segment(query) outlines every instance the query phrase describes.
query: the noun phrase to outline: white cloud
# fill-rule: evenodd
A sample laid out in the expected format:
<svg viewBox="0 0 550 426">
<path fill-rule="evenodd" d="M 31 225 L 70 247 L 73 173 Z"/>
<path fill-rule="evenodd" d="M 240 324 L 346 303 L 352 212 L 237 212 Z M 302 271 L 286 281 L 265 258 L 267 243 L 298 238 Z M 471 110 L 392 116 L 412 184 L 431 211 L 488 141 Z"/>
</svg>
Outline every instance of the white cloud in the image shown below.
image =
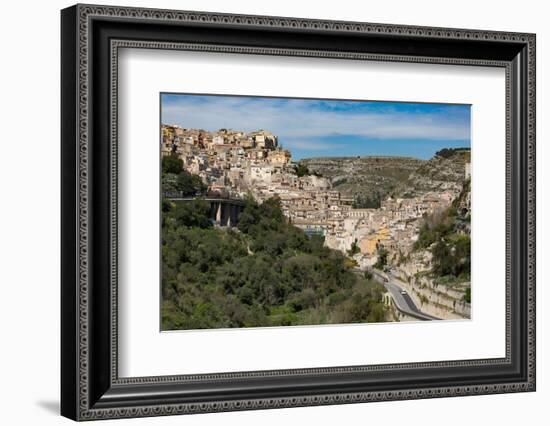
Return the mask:
<svg viewBox="0 0 550 426">
<path fill-rule="evenodd" d="M 458 119 L 451 113 L 446 114 L 440 112 L 424 113 L 402 112 L 394 110 L 388 110 L 384 112 L 366 110 L 361 112 L 311 108 L 311 103 L 300 101 L 273 99 L 267 103 L 260 98 L 232 97 L 214 97 L 181 97 L 178 102 L 164 102 L 162 114 L 162 122 L 177 124 L 186 127 L 203 128 L 209 130 L 216 130 L 224 127 L 248 131 L 262 128 L 272 131 L 289 144 L 310 144 L 306 139 L 338 134 L 354 135 L 373 138 L 390 139 L 465 140 L 470 139 L 470 130 L 468 124 L 462 119 Z"/>
<path fill-rule="evenodd" d="M 337 147 L 343 148 L 348 145 L 339 144 L 335 146 L 335 143 L 327 143 L 316 141 L 286 139 L 284 145 L 285 148 L 291 148 L 305 150 L 313 150 L 318 151 L 333 150 Z"/>
</svg>

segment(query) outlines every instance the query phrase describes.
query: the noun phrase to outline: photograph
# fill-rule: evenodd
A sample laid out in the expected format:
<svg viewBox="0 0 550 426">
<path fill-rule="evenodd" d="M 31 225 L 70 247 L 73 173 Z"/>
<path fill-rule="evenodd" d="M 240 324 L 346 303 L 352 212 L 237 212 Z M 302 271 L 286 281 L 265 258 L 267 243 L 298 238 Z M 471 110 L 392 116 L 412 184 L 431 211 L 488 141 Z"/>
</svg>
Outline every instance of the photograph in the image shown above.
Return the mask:
<svg viewBox="0 0 550 426">
<path fill-rule="evenodd" d="M 495 412 L 500 424 L 519 423 L 537 415 L 547 394 L 540 394 L 541 372 L 536 341 L 549 321 L 537 321 L 537 274 L 537 243 L 545 239 L 535 220 L 545 182 L 535 170 L 542 157 L 536 148 L 537 106 L 537 76 L 545 75 L 539 47 L 550 40 L 550 31 L 536 7 L 472 11 L 471 7 L 454 8 L 452 15 L 432 7 L 374 5 L 303 6 L 213 4 L 189 6 L 187 10 L 169 9 L 175 5 L 62 4 L 48 20 L 44 6 L 32 24 L 52 40 L 52 49 L 27 48 L 44 59 L 60 56 L 46 77 L 32 80 L 25 74 L 6 89 L 13 92 L 10 142 L 29 139 L 22 129 L 42 129 L 38 134 L 60 135 L 60 150 L 36 137 L 37 168 L 21 168 L 15 142 L 10 160 L 11 188 L 22 201 L 32 180 L 57 170 L 57 179 L 42 182 L 36 196 L 46 195 L 54 223 L 32 209 L 14 209 L 24 225 L 6 219 L 15 236 L 9 252 L 24 252 L 21 264 L 10 262 L 16 291 L 29 287 L 19 279 L 38 283 L 37 305 L 30 306 L 29 329 L 38 339 L 21 339 L 21 326 L 11 327 L 32 355 L 43 340 L 57 345 L 31 375 L 36 378 L 37 411 L 47 409 L 75 421 L 160 417 L 166 422 L 182 421 L 169 416 L 207 414 L 198 421 L 233 417 L 236 424 L 280 424 L 281 417 L 298 413 L 292 420 L 328 424 L 353 417 L 396 422 L 465 424 L 474 412 Z M 28 242 L 20 231 L 39 224 L 35 240 L 51 243 L 55 237 L 36 238 L 42 232 L 56 232 L 60 250 L 40 249 L 30 270 Z M 37 100 L 57 101 L 61 105 L 38 114 L 25 113 Z M 15 310 L 10 316 L 25 321 L 17 291 L 6 299 Z M 19 39 L 13 45 L 23 69 L 33 69 Z M 13 413 L 32 425 L 27 407 L 15 403 Z M 61 291 L 48 287 L 48 267 L 58 274 Z M 7 389 L 29 386 L 16 374 Z M 41 311 L 61 310 L 49 323 Z M 35 327 L 54 326 L 57 337 Z M 29 281 L 25 270 L 39 275 Z M 30 86 L 28 97 L 20 89 Z"/>
<path fill-rule="evenodd" d="M 161 331 L 181 330 L 471 319 L 471 105 L 331 99 L 316 99 L 180 93 L 160 93 L 161 252 Z"/>
</svg>

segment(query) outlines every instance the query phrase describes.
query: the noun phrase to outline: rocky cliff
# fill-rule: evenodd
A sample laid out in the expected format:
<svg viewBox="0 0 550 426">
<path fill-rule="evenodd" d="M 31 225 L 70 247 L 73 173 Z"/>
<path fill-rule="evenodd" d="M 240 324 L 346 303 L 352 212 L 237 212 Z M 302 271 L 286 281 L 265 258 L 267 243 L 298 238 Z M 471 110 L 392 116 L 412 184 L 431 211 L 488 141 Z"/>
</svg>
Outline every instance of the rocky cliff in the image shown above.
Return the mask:
<svg viewBox="0 0 550 426">
<path fill-rule="evenodd" d="M 388 196 L 414 196 L 421 192 L 445 190 L 454 185 L 461 184 L 464 178 L 465 164 L 470 162 L 470 150 L 456 151 L 447 156 L 436 155 L 429 160 L 424 160 L 407 157 L 376 157 L 372 156 L 358 157 L 321 157 L 304 159 L 300 161 L 312 173 L 319 174 L 331 180 L 333 188 L 354 199 L 371 200 L 382 199 Z"/>
<path fill-rule="evenodd" d="M 329 158 L 312 158 L 301 160 L 302 164 L 306 165 L 311 172 L 319 174 L 331 180 L 333 188 L 341 192 L 348 197 L 368 199 L 379 199 L 389 195 L 396 189 L 402 186 L 414 172 L 424 165 L 425 160 L 403 157 L 333 157 Z"/>
</svg>

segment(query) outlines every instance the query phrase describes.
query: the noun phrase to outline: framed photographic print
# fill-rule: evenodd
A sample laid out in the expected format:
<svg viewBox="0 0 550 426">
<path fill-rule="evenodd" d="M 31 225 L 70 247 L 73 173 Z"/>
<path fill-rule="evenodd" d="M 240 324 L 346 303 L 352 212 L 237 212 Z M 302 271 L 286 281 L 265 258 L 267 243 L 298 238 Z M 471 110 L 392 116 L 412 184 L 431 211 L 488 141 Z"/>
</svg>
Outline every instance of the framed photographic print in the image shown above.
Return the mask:
<svg viewBox="0 0 550 426">
<path fill-rule="evenodd" d="M 531 34 L 84 5 L 76 5 L 61 12 L 62 36 L 62 415 L 77 420 L 148 416 L 528 391 L 535 391 L 535 36 Z"/>
</svg>

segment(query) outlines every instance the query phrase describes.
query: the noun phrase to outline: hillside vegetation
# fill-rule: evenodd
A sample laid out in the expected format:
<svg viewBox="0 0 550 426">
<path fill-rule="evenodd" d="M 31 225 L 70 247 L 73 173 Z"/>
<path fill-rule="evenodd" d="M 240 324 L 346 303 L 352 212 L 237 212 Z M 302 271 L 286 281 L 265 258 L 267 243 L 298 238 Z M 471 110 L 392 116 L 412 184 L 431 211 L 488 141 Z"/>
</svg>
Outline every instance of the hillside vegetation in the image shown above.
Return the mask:
<svg viewBox="0 0 550 426">
<path fill-rule="evenodd" d="M 355 273 L 350 268 L 354 265 L 342 253 L 324 247 L 322 237 L 308 237 L 299 229 L 289 224 L 281 212 L 279 199 L 273 198 L 259 205 L 251 199 L 247 201 L 237 229 L 222 229 L 214 227 L 208 217 L 209 205 L 202 200 L 175 202 L 165 201 L 163 205 L 162 244 L 162 330 L 294 325 L 385 321 L 385 307 L 381 301 L 384 290 L 379 284 Z"/>
<path fill-rule="evenodd" d="M 424 163 L 408 177 L 407 181 L 401 186 L 401 190 L 411 189 L 415 191 L 435 191 L 444 189 L 444 186 L 450 183 L 461 183 L 464 179 L 464 167 L 465 163 L 470 162 L 470 151 L 463 148 L 459 150 L 446 149 L 439 152 L 439 154 L 443 153 L 443 155 L 436 155 L 432 158 Z"/>
<path fill-rule="evenodd" d="M 462 213 L 460 208 L 464 203 L 470 192 L 470 180 L 464 183 L 463 189 L 460 194 L 453 202 L 451 206 L 442 212 L 425 218 L 417 240 L 414 247 L 415 250 L 429 250 L 432 255 L 431 275 L 438 284 L 464 287 L 464 300 L 470 303 L 470 288 L 469 283 L 465 288 L 461 283 L 470 282 L 471 257 L 470 212 Z"/>
</svg>

